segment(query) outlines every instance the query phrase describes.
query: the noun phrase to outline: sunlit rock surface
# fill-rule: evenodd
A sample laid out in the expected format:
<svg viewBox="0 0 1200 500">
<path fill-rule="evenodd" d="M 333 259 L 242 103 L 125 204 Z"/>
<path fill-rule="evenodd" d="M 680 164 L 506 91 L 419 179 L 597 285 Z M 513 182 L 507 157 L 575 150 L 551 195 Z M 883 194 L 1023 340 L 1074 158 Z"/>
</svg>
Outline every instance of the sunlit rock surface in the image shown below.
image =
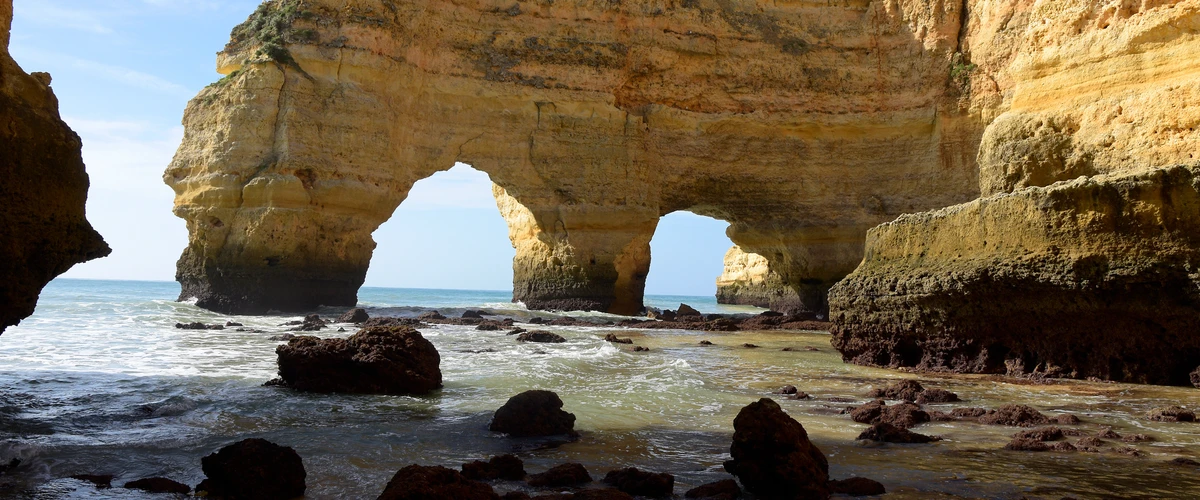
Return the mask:
<svg viewBox="0 0 1200 500">
<path fill-rule="evenodd" d="M 966 32 L 972 62 L 978 65 L 971 73 L 972 106 L 995 118 L 983 134 L 979 155 L 981 192 L 988 197 L 966 204 L 900 218 L 869 232 L 863 264 L 830 294 L 835 343 L 847 360 L 859 363 L 941 370 L 1091 377 L 1139 382 L 1184 384 L 1200 362 L 1197 229 L 1200 222 L 1196 152 L 1200 152 L 1200 100 L 1200 1 L 1109 2 L 1078 1 L 972 2 L 973 10 Z"/>
<path fill-rule="evenodd" d="M 38 296 L 45 284 L 78 263 L 108 255 L 112 251 L 85 218 L 85 205 L 89 183 L 82 159 L 80 138 L 60 119 L 57 100 L 50 87 L 51 77 L 45 73 L 27 74 L 9 55 L 8 48 L 13 11 L 12 0 L 0 0 L 0 88 L 0 163 L 0 332 L 34 312 Z"/>
<path fill-rule="evenodd" d="M 277 0 L 263 4 L 218 56 L 218 69 L 228 77 L 201 92 L 186 108 L 184 141 L 163 179 L 176 191 L 175 213 L 187 221 L 191 239 L 177 267 L 184 297 L 196 296 L 203 308 L 240 312 L 353 304 L 375 247 L 370 234 L 390 216 L 415 182 L 462 161 L 490 174 L 517 247 L 513 297 L 535 308 L 592 309 L 630 314 L 639 311 L 649 262 L 649 244 L 659 217 L 681 209 L 731 222 L 729 237 L 744 250 L 764 256 L 797 298 L 794 310 L 824 310 L 826 289 L 858 266 L 867 229 L 904 213 L 951 205 L 978 197 L 979 176 L 974 154 L 984 129 L 951 65 L 964 42 L 962 1 L 933 0 L 773 3 L 698 1 L 557 2 L 325 0 Z"/>
<path fill-rule="evenodd" d="M 735 245 L 728 250 L 724 257 L 722 274 L 716 280 L 716 298 L 718 303 L 725 304 L 750 305 L 777 310 L 791 310 L 801 307 L 800 299 L 793 288 L 789 287 L 778 273 L 772 272 L 769 261 L 760 255 L 745 252 Z"/>
</svg>

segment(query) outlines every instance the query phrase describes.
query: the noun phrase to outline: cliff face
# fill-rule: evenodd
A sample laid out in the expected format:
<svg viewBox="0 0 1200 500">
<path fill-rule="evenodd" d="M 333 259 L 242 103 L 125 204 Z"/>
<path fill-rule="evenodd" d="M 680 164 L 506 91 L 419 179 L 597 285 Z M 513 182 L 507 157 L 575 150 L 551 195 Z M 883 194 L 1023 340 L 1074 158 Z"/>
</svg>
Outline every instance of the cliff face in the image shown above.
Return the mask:
<svg viewBox="0 0 1200 500">
<path fill-rule="evenodd" d="M 80 138 L 59 118 L 57 101 L 50 87 L 50 76 L 44 73 L 26 74 L 8 54 L 8 45 L 13 9 L 11 0 L 0 0 L 0 77 L 0 123 L 7 124 L 0 128 L 0 211 L 0 276 L 4 277 L 0 290 L 0 332 L 34 312 L 38 296 L 45 284 L 77 263 L 108 255 L 111 251 L 86 220 L 84 211 L 89 179 L 82 163 Z"/>
<path fill-rule="evenodd" d="M 1200 57 L 1200 1 L 1095 2 L 1097 1 L 973 2 L 965 47 L 976 67 L 970 72 L 971 106 L 990 120 L 979 149 L 980 185 L 985 198 L 966 204 L 901 218 L 869 232 L 863 264 L 830 293 L 835 343 L 847 360 L 859 363 L 976 372 L 1032 372 L 1144 382 L 1183 384 L 1200 361 L 1198 282 L 1196 228 L 1200 223 L 1196 155 L 1200 150 Z"/>
<path fill-rule="evenodd" d="M 779 311 L 797 309 L 800 301 L 794 289 L 787 286 L 779 275 L 771 270 L 768 260 L 760 255 L 746 252 L 734 244 L 725 255 L 723 272 L 716 280 L 717 289 L 716 296 L 717 302 L 721 304 L 751 305 Z"/>
<path fill-rule="evenodd" d="M 682 209 L 730 221 L 729 236 L 741 249 L 764 256 L 786 286 L 796 293 L 795 309 L 823 310 L 827 288 L 859 264 L 866 229 L 902 214 L 975 199 L 980 184 L 974 156 L 984 128 L 951 70 L 962 40 L 962 0 L 923 0 L 774 3 L 716 0 L 675 3 L 655 0 L 535 2 L 408 0 L 272 0 L 238 28 L 217 62 L 226 78 L 201 92 L 184 113 L 185 139 L 163 178 L 176 192 L 175 213 L 187 221 L 191 238 L 177 268 L 184 296 L 197 296 L 201 306 L 230 312 L 352 304 L 375 248 L 370 233 L 389 217 L 416 181 L 462 161 L 491 175 L 516 245 L 514 298 L 534 307 L 638 311 L 649 263 L 649 242 L 660 216 Z"/>
</svg>

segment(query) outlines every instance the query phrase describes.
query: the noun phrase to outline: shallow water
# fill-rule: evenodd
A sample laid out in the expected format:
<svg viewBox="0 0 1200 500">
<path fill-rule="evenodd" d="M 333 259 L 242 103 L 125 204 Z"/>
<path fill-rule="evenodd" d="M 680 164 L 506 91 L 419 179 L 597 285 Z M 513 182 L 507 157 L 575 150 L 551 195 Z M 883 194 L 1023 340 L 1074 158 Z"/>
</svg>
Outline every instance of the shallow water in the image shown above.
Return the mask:
<svg viewBox="0 0 1200 500">
<path fill-rule="evenodd" d="M 202 479 L 198 459 L 223 445 L 248 437 L 262 437 L 297 449 L 308 470 L 308 498 L 375 498 L 395 471 L 411 463 L 450 465 L 515 451 L 534 473 L 566 460 L 583 462 L 597 479 L 608 469 L 633 465 L 677 475 L 677 492 L 723 477 L 734 416 L 741 407 L 789 383 L 815 396 L 803 401 L 777 399 L 806 429 L 829 458 L 834 478 L 862 475 L 884 482 L 891 498 L 1062 498 L 1194 498 L 1200 496 L 1200 470 L 1165 464 L 1177 456 L 1200 458 L 1200 424 L 1151 422 L 1142 418 L 1146 410 L 1164 404 L 1200 408 L 1200 392 L 1194 389 L 1069 381 L 1035 385 L 988 377 L 915 375 L 843 364 L 824 333 L 640 331 L 607 327 L 546 327 L 569 339 L 564 344 L 520 344 L 501 332 L 481 332 L 465 326 L 438 325 L 421 331 L 440 351 L 445 389 L 426 397 L 314 395 L 260 385 L 275 375 L 274 336 L 292 316 L 223 316 L 173 301 L 176 284 L 59 280 L 46 287 L 36 314 L 0 337 L 0 462 L 19 457 L 23 464 L 0 478 L 0 495 L 29 498 L 137 498 L 126 489 L 98 490 L 64 477 L 74 474 L 115 474 L 114 484 L 158 474 L 194 485 Z M 924 385 L 956 391 L 965 401 L 931 408 L 1027 403 L 1049 414 L 1075 413 L 1090 433 L 1110 424 L 1119 434 L 1145 433 L 1157 441 L 1132 445 L 1144 455 L 1010 452 L 1002 449 L 1015 429 L 963 422 L 926 424 L 913 430 L 947 438 L 929 445 L 871 445 L 853 440 L 865 427 L 838 413 L 842 408 L 867 401 L 866 391 L 897 378 L 919 378 Z M 528 388 L 558 391 L 584 436 L 579 441 L 547 449 L 542 441 L 505 439 L 486 430 L 492 412 L 511 396 Z M 364 289 L 361 299 L 372 315 L 413 315 L 433 307 L 449 315 L 467 308 L 485 308 L 519 320 L 536 315 L 506 301 L 508 293 Z M 230 319 L 271 333 L 176 330 L 175 322 L 223 322 Z M 648 299 L 651 306 L 674 307 L 682 300 L 704 311 L 731 311 L 703 297 Z M 635 353 L 601 339 L 613 331 L 652 351 Z M 347 336 L 333 328 L 318 332 L 318 336 Z M 515 484 L 497 483 L 498 492 L 514 488 Z M 739 347 L 748 341 L 760 349 Z M 717 345 L 699 346 L 703 338 Z"/>
</svg>

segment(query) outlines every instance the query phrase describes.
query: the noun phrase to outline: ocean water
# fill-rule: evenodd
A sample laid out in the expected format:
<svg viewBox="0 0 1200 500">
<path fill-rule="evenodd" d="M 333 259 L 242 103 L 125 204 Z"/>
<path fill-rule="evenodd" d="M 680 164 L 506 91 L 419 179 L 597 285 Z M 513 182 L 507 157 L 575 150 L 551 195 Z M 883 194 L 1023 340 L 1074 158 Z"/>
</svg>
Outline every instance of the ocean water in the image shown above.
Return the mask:
<svg viewBox="0 0 1200 500">
<path fill-rule="evenodd" d="M 533 473 L 565 461 L 581 461 L 597 479 L 610 469 L 631 466 L 676 474 L 678 496 L 692 486 L 729 477 L 720 466 L 727 459 L 733 419 L 741 407 L 789 383 L 815 396 L 809 400 L 776 400 L 804 426 L 829 459 L 832 477 L 869 476 L 886 484 L 889 498 L 1200 498 L 1200 470 L 1167 464 L 1174 457 L 1200 458 L 1200 423 L 1154 423 L 1143 418 L 1146 410 L 1166 404 L 1200 408 L 1200 391 L 1189 388 L 1065 381 L 1037 384 L 984 376 L 921 375 L 843 364 L 823 332 L 705 332 L 624 329 L 604 326 L 547 327 L 569 339 L 563 344 L 521 344 L 501 332 L 480 332 L 468 326 L 436 325 L 421 331 L 441 352 L 444 389 L 423 397 L 307 394 L 261 384 L 275 375 L 275 336 L 297 315 L 227 316 L 173 301 L 179 289 L 175 283 L 57 280 L 45 288 L 36 314 L 0 337 L 0 463 L 19 458 L 21 465 L 0 475 L 0 498 L 164 498 L 117 488 L 101 490 L 65 477 L 76 474 L 114 474 L 114 486 L 142 477 L 165 476 L 195 486 L 203 477 L 199 459 L 226 444 L 257 436 L 297 449 L 307 467 L 308 498 L 375 498 L 396 470 L 413 463 L 450 466 L 503 453 L 517 453 Z M 956 391 L 964 403 L 930 406 L 935 409 L 1025 402 L 1051 415 L 1069 411 L 1085 421 L 1078 428 L 1091 434 L 1108 425 L 1121 434 L 1145 433 L 1154 441 L 1130 444 L 1111 440 L 1107 448 L 1132 447 L 1140 456 L 1118 453 L 1011 452 L 1001 449 L 1017 429 L 959 422 L 925 424 L 913 430 L 946 438 L 928 445 L 879 445 L 854 440 L 864 427 L 838 412 L 866 401 L 867 390 L 901 378 L 918 378 L 924 385 Z M 491 413 L 513 395 L 528 389 L 554 389 L 577 418 L 581 440 L 553 447 L 540 440 L 513 439 L 487 431 Z M 522 321 L 536 314 L 509 302 L 509 293 L 365 288 L 359 299 L 372 315 L 413 315 L 435 308 L 447 316 L 478 308 Z M 705 312 L 752 312 L 754 308 L 728 308 L 703 297 L 650 297 L 648 305 L 673 308 L 683 301 Z M 230 319 L 269 333 L 174 329 L 175 322 L 223 322 Z M 612 331 L 652 350 L 643 353 L 601 340 Z M 324 330 L 321 337 L 348 336 L 354 328 Z M 498 492 L 526 488 L 520 484 L 498 482 Z M 584 314 L 598 320 L 617 319 L 600 313 Z"/>
</svg>

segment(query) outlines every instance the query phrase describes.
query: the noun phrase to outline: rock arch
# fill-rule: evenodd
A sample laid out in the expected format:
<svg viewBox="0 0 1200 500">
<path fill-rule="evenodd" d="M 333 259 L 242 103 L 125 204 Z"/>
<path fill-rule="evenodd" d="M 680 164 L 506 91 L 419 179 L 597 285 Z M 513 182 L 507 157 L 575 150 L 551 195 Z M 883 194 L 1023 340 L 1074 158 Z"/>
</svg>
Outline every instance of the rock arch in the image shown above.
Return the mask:
<svg viewBox="0 0 1200 500">
<path fill-rule="evenodd" d="M 762 255 L 798 297 L 794 309 L 823 310 L 827 289 L 860 263 L 866 229 L 904 213 L 967 201 L 980 193 L 974 155 L 983 129 L 979 117 L 958 106 L 962 89 L 950 76 L 964 9 L 961 1 L 846 2 L 836 5 L 701 1 L 679 5 L 651 0 L 612 3 L 403 0 L 271 0 L 236 30 L 217 63 L 225 78 L 198 94 L 184 114 L 185 139 L 163 179 L 176 191 L 175 213 L 187 221 L 191 238 L 177 269 L 184 296 L 197 296 L 202 307 L 238 312 L 353 304 L 374 247 L 369 233 L 386 219 L 415 181 L 461 161 L 491 175 L 517 247 L 513 297 L 535 308 L 598 309 L 627 314 L 639 310 L 649 258 L 648 244 L 660 215 L 683 209 L 731 222 L 729 237 L 747 251 Z"/>
</svg>

